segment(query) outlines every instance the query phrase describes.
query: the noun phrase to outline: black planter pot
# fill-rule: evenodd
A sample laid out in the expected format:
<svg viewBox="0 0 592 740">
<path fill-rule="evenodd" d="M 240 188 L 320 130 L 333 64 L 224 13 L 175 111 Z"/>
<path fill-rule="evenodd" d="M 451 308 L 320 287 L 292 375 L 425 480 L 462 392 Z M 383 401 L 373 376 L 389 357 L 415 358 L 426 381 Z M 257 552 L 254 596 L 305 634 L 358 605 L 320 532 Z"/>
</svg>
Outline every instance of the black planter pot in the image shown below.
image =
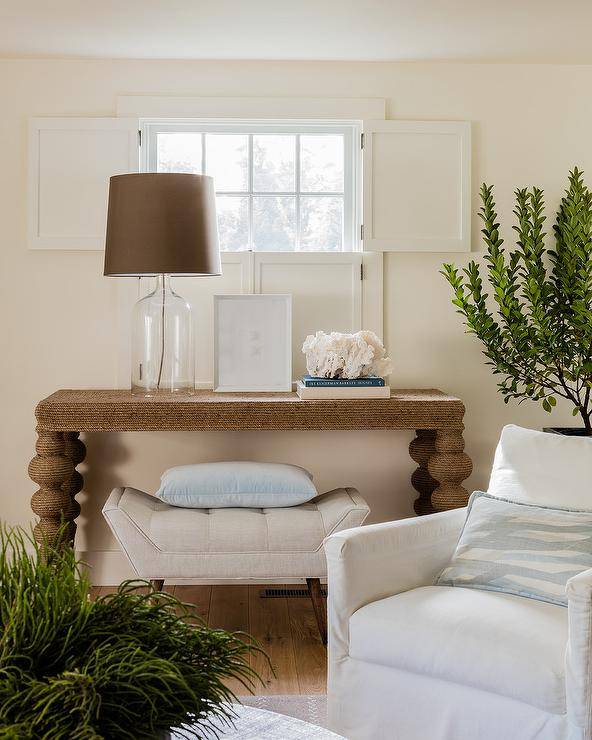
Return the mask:
<svg viewBox="0 0 592 740">
<path fill-rule="evenodd" d="M 567 436 L 592 436 L 585 428 L 581 427 L 547 427 L 542 429 L 543 431 L 549 433 L 562 435 Z"/>
</svg>

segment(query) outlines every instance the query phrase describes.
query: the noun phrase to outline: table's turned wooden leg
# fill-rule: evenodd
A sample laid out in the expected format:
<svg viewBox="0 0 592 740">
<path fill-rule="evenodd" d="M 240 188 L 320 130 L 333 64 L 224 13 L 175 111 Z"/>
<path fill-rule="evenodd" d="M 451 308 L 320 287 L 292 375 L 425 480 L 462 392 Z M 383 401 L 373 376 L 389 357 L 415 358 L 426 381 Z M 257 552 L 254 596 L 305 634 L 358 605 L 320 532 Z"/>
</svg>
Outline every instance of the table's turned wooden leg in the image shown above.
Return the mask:
<svg viewBox="0 0 592 740">
<path fill-rule="evenodd" d="M 74 468 L 71 477 L 62 486 L 62 490 L 70 496 L 73 516 L 71 524 L 72 528 L 72 541 L 76 531 L 76 525 L 75 520 L 80 513 L 80 506 L 74 497 L 83 490 L 84 482 L 83 477 L 76 468 L 79 464 L 83 462 L 86 456 L 86 448 L 83 442 L 79 438 L 79 432 L 63 432 L 65 449 L 64 453 L 72 462 Z"/>
<path fill-rule="evenodd" d="M 417 515 L 429 514 L 434 512 L 431 499 L 432 493 L 438 487 L 438 482 L 432 478 L 428 470 L 428 461 L 435 453 L 435 442 L 436 434 L 435 430 L 431 430 L 417 429 L 415 439 L 410 443 L 409 450 L 411 458 L 418 464 L 418 468 L 412 473 L 411 481 L 413 486 L 420 495 L 414 502 L 414 509 Z"/>
<path fill-rule="evenodd" d="M 459 427 L 449 427 L 437 430 L 435 440 L 435 452 L 428 460 L 428 471 L 432 478 L 438 482 L 438 486 L 432 493 L 431 500 L 434 511 L 441 511 L 466 506 L 468 499 L 468 491 L 460 484 L 472 473 L 472 461 L 464 451 L 464 442 L 462 434 L 464 427 L 461 423 Z"/>
<path fill-rule="evenodd" d="M 35 539 L 41 544 L 56 544 L 59 529 L 65 524 L 64 538 L 73 542 L 75 527 L 74 520 L 80 511 L 80 507 L 68 491 L 63 488 L 73 477 L 74 465 L 71 459 L 65 453 L 64 433 L 56 432 L 39 431 L 36 446 L 36 455 L 29 464 L 29 474 L 32 480 L 40 486 L 31 499 L 31 508 L 41 518 L 34 530 Z"/>
</svg>

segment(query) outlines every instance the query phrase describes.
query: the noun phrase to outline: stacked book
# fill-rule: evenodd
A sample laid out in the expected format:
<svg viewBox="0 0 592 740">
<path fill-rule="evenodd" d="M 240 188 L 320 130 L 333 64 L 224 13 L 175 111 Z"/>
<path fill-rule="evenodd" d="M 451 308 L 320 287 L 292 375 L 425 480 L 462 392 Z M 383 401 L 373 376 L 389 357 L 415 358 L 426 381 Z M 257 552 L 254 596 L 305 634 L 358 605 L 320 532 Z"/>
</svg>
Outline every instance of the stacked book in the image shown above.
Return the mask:
<svg viewBox="0 0 592 740">
<path fill-rule="evenodd" d="M 328 378 L 322 378 L 305 375 L 297 383 L 297 395 L 304 400 L 341 399 L 377 399 L 390 398 L 390 387 L 386 384 L 384 379 L 376 376 L 370 376 L 352 379 Z"/>
</svg>

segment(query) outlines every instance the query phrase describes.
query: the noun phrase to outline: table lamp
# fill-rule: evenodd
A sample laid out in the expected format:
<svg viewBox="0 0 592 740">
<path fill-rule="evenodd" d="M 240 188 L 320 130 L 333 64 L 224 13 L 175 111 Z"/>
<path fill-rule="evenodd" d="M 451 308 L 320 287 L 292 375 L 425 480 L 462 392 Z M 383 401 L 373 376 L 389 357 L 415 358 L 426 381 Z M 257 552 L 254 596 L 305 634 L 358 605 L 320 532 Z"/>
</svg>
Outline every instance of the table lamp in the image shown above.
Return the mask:
<svg viewBox="0 0 592 740">
<path fill-rule="evenodd" d="M 212 276 L 221 274 L 213 178 L 200 175 L 173 173 L 140 173 L 114 176 L 110 178 L 104 271 L 105 276 L 156 276 L 155 290 L 137 302 L 133 310 L 131 387 L 134 394 L 151 395 L 162 393 L 192 393 L 195 387 L 195 356 L 193 346 L 193 324 L 190 305 L 171 289 L 171 276 Z"/>
</svg>

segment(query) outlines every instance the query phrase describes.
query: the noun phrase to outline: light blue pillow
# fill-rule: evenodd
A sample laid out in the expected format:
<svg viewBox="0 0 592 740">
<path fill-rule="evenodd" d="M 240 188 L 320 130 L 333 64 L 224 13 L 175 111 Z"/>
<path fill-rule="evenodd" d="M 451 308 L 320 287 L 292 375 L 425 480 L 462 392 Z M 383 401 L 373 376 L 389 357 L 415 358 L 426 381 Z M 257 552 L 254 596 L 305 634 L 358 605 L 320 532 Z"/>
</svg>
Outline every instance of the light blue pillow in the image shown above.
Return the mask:
<svg viewBox="0 0 592 740">
<path fill-rule="evenodd" d="M 301 467 L 285 464 L 248 462 L 218 462 L 187 465 L 170 468 L 161 476 L 161 484 L 156 496 L 162 501 L 174 506 L 189 508 L 222 508 L 237 507 L 260 508 L 285 507 L 295 506 L 309 501 L 318 495 L 310 473 Z"/>
<path fill-rule="evenodd" d="M 453 586 L 497 591 L 567 606 L 565 590 L 567 580 L 592 566 L 592 513 L 550 508 L 504 500 L 482 492 L 476 492 L 471 496 L 466 521 L 455 552 L 450 563 L 437 578 L 436 585 Z"/>
</svg>

